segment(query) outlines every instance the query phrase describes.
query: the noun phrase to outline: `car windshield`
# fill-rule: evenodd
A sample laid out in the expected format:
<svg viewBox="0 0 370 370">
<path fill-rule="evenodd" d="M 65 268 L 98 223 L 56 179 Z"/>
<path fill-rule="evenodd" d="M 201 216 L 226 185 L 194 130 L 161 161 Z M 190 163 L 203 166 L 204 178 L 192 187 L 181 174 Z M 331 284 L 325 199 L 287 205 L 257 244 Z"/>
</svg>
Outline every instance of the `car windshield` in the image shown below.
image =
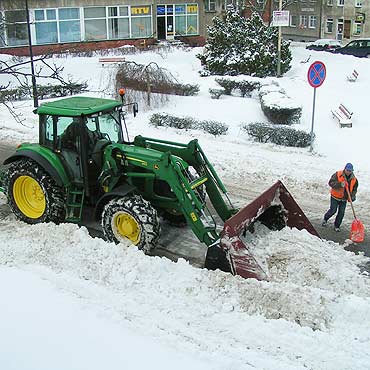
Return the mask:
<svg viewBox="0 0 370 370">
<path fill-rule="evenodd" d="M 87 118 L 87 126 L 89 130 L 97 132 L 107 139 L 113 142 L 121 142 L 121 127 L 119 117 L 119 111 L 114 111 L 116 112 L 112 112 L 100 115 L 94 116 L 94 115 Z"/>
</svg>

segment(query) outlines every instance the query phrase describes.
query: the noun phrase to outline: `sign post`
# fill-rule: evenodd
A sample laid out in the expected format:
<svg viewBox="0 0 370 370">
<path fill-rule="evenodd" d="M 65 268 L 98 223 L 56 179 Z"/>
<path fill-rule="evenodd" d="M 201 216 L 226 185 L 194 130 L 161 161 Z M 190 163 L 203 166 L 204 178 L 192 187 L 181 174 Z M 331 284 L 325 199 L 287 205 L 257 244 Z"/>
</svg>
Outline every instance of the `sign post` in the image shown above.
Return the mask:
<svg viewBox="0 0 370 370">
<path fill-rule="evenodd" d="M 282 32 L 281 27 L 284 26 L 289 26 L 289 11 L 282 11 L 282 0 L 279 0 L 279 11 L 273 11 L 273 20 L 272 25 L 274 26 L 278 26 L 278 35 L 277 56 L 277 77 L 281 77 L 281 46 Z"/>
<path fill-rule="evenodd" d="M 316 62 L 312 63 L 308 70 L 307 76 L 309 84 L 314 88 L 313 102 L 312 115 L 312 121 L 310 139 L 310 150 L 312 153 L 313 145 L 314 122 L 315 109 L 316 93 L 316 88 L 320 87 L 323 83 L 326 77 L 326 68 L 324 64 L 320 61 L 314 61 Z"/>
</svg>

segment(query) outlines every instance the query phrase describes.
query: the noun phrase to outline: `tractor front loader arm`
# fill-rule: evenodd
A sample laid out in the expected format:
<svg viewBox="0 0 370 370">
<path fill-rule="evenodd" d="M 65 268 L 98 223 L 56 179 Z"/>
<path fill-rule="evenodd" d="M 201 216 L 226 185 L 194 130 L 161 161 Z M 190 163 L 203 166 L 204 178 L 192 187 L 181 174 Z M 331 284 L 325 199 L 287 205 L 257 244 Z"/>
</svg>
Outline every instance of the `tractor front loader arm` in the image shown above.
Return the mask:
<svg viewBox="0 0 370 370">
<path fill-rule="evenodd" d="M 175 156 L 180 157 L 196 170 L 199 177 L 194 180 L 191 185 L 193 189 L 201 184 L 204 184 L 206 189 L 207 194 L 215 210 L 222 220 L 225 221 L 238 211 L 233 206 L 229 200 L 226 188 L 217 174 L 214 168 L 199 145 L 198 140 L 194 139 L 187 144 L 180 143 L 140 136 L 136 136 L 134 140 L 135 145 L 147 148 L 151 148 L 163 152 L 169 152 Z M 226 204 L 224 197 L 227 201 Z"/>
</svg>

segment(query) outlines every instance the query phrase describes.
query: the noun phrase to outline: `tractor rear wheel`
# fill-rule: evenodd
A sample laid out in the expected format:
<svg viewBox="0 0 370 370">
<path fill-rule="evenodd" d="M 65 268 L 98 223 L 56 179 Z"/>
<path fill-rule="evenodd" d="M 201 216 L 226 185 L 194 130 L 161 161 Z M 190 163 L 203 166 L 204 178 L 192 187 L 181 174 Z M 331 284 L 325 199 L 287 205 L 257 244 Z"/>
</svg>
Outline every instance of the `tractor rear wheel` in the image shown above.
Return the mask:
<svg viewBox="0 0 370 370">
<path fill-rule="evenodd" d="M 113 241 L 117 243 L 129 241 L 140 249 L 147 253 L 154 249 L 158 241 L 160 234 L 160 224 L 157 212 L 151 204 L 138 195 L 129 195 L 122 198 L 116 198 L 107 203 L 104 208 L 101 222 L 104 234 L 109 241 Z"/>
<path fill-rule="evenodd" d="M 49 174 L 44 169 L 31 159 L 24 158 L 11 164 L 5 175 L 4 182 L 4 187 L 7 195 L 8 203 L 14 214 L 21 220 L 30 224 L 34 224 L 44 222 L 52 222 L 59 223 L 65 220 L 65 194 L 62 188 L 60 188 Z"/>
</svg>

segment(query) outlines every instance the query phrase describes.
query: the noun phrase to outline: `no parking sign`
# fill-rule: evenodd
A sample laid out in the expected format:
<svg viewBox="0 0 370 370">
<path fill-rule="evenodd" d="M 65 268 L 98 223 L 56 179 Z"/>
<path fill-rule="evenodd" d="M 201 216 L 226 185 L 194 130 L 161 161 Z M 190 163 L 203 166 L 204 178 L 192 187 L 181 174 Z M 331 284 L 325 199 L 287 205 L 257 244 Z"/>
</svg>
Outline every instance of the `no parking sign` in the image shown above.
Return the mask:
<svg viewBox="0 0 370 370">
<path fill-rule="evenodd" d="M 313 139 L 314 116 L 315 110 L 316 92 L 316 88 L 320 87 L 323 83 L 326 77 L 326 68 L 324 63 L 320 61 L 314 61 L 316 62 L 312 63 L 308 70 L 307 76 L 309 84 L 314 88 L 313 105 L 312 113 L 312 117 L 311 136 L 310 151 L 312 151 Z"/>
<path fill-rule="evenodd" d="M 326 69 L 325 64 L 319 61 L 314 62 L 310 65 L 307 75 L 309 84 L 313 87 L 315 88 L 320 87 L 323 83 L 326 77 Z"/>
</svg>

